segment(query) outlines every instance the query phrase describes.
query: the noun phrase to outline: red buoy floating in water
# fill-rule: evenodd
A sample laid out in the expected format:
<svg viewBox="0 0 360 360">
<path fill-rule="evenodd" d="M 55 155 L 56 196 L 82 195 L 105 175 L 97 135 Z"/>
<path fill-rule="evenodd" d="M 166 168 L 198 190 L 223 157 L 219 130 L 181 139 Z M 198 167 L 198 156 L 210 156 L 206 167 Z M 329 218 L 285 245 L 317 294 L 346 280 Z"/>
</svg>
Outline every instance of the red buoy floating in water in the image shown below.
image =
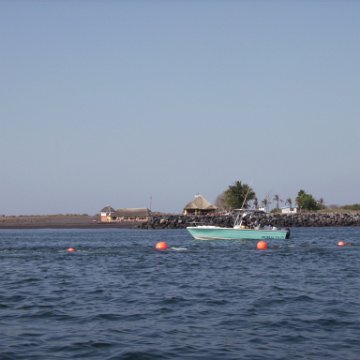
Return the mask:
<svg viewBox="0 0 360 360">
<path fill-rule="evenodd" d="M 342 240 L 338 242 L 337 245 L 340 246 L 346 246 L 347 245 L 345 241 Z"/>
<path fill-rule="evenodd" d="M 72 247 L 70 247 L 66 250 L 69 252 L 76 252 L 76 248 Z"/>
<path fill-rule="evenodd" d="M 268 246 L 266 241 L 262 240 L 258 242 L 257 245 L 257 249 L 260 250 L 264 250 L 268 249 Z"/>
<path fill-rule="evenodd" d="M 161 242 L 156 243 L 155 247 L 157 251 L 158 250 L 162 251 L 168 249 L 168 246 L 166 242 L 159 241 Z"/>
</svg>

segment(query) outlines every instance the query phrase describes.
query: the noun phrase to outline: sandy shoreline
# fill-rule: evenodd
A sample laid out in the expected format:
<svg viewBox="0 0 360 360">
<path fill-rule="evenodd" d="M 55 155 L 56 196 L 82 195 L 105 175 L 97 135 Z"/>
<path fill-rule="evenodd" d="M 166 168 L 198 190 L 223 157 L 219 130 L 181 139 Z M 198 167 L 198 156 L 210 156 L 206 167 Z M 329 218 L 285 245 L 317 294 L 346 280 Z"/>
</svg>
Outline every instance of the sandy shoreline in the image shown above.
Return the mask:
<svg viewBox="0 0 360 360">
<path fill-rule="evenodd" d="M 0 216 L 0 229 L 44 229 L 48 228 L 53 229 L 92 229 L 115 228 L 133 228 L 138 226 L 139 224 L 131 222 L 113 223 L 100 223 L 97 217 L 93 217 L 84 215 L 53 215 L 45 216 L 40 215 L 38 216 Z"/>
<path fill-rule="evenodd" d="M 6 230 L 7 229 L 19 229 L 17 230 L 25 229 L 103 229 L 107 228 L 111 229 L 118 228 L 137 228 L 132 224 L 93 224 L 95 225 L 87 224 L 89 225 L 83 224 L 24 224 L 10 225 L 6 225 L 0 224 L 0 230 L 2 229 Z"/>
</svg>

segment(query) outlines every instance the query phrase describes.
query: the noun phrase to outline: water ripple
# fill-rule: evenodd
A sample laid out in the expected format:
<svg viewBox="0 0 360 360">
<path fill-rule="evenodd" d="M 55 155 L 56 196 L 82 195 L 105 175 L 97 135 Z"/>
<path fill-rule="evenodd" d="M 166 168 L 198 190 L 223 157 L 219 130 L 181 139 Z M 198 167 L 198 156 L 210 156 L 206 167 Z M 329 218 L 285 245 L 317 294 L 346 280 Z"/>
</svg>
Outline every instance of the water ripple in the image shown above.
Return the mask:
<svg viewBox="0 0 360 360">
<path fill-rule="evenodd" d="M 2 264 L 2 276 L 0 280 L 0 327 L 1 333 L 0 360 L 119 359 L 306 359 L 327 360 L 332 359 L 359 360 L 360 316 L 360 245 L 360 228 L 340 228 L 312 229 L 293 229 L 293 239 L 286 242 L 275 241 L 266 252 L 258 252 L 252 242 L 208 242 L 194 241 L 185 230 L 164 231 L 124 230 L 56 230 L 0 231 L 0 260 Z M 160 240 L 167 241 L 170 246 L 169 252 L 154 251 L 154 244 Z M 341 249 L 336 246 L 336 240 L 341 238 L 353 242 L 354 246 Z M 79 250 L 69 255 L 66 250 L 71 245 Z"/>
</svg>

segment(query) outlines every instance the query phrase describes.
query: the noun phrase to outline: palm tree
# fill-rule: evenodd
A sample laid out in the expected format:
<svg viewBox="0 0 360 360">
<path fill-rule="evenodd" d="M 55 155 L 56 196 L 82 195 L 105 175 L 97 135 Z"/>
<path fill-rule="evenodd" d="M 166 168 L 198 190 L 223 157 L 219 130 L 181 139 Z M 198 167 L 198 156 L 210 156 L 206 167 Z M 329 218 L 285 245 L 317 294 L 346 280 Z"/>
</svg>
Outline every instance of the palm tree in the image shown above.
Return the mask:
<svg viewBox="0 0 360 360">
<path fill-rule="evenodd" d="M 292 199 L 291 198 L 287 198 L 285 202 L 285 205 L 288 205 L 291 209 L 292 205 Z"/>
<path fill-rule="evenodd" d="M 325 207 L 325 202 L 323 198 L 321 198 L 318 200 L 318 204 L 320 208 L 320 209 L 324 209 Z"/>
<path fill-rule="evenodd" d="M 267 197 L 263 199 L 261 203 L 266 210 L 267 212 L 269 205 L 270 207 L 270 203 L 271 203 L 268 197 Z"/>
<path fill-rule="evenodd" d="M 282 201 L 279 196 L 280 195 L 275 195 L 273 200 L 276 202 L 276 208 L 279 209 L 279 203 L 282 202 Z"/>
<path fill-rule="evenodd" d="M 248 203 L 256 197 L 256 194 L 250 186 L 246 184 L 242 184 L 241 181 L 237 181 L 232 185 L 230 185 L 228 189 L 224 192 L 224 200 L 226 205 L 230 208 L 235 209 L 243 207 L 248 208 Z"/>
</svg>

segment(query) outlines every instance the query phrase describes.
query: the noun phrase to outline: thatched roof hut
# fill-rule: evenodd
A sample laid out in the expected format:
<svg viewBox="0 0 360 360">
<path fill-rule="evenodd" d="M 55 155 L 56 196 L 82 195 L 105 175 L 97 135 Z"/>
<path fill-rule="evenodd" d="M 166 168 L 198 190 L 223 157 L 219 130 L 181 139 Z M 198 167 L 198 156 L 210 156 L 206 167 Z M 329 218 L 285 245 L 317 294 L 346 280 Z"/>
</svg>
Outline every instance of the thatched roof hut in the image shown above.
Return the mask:
<svg viewBox="0 0 360 360">
<path fill-rule="evenodd" d="M 192 201 L 185 205 L 184 209 L 183 210 L 184 215 L 194 214 L 197 215 L 206 214 L 217 211 L 217 207 L 208 201 L 201 195 L 196 195 L 193 201 Z"/>
</svg>

